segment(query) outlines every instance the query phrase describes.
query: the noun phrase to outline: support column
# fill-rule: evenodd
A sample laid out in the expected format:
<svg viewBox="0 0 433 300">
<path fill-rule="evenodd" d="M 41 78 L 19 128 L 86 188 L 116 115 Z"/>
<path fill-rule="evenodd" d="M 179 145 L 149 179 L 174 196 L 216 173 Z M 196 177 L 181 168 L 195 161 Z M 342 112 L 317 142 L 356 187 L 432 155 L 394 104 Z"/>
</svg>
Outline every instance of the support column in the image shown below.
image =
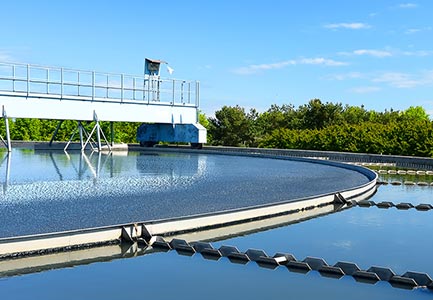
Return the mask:
<svg viewBox="0 0 433 300">
<path fill-rule="evenodd" d="M 63 120 L 60 120 L 55 130 L 49 143 L 50 148 L 51 147 L 54 140 L 63 122 Z"/>
<path fill-rule="evenodd" d="M 114 146 L 114 122 L 110 122 L 110 140 L 111 146 Z"/>
<path fill-rule="evenodd" d="M 96 130 L 98 151 L 101 151 L 102 147 L 101 142 L 101 130 L 100 125 L 98 120 L 96 120 Z"/>
<path fill-rule="evenodd" d="M 83 129 L 84 129 L 82 124 L 81 121 L 78 121 L 79 136 L 80 140 L 81 149 L 83 149 Z"/>
<path fill-rule="evenodd" d="M 8 152 L 11 152 L 11 145 L 10 134 L 8 118 L 5 109 L 3 105 L 2 107 L 2 118 L 4 118 L 5 124 L 6 137 L 6 141 L 3 140 L 3 137 L 2 139 L 6 146 L 8 150 Z"/>
<path fill-rule="evenodd" d="M 8 152 L 11 152 L 12 151 L 11 146 L 10 133 L 9 129 L 9 125 L 8 118 L 5 116 L 4 115 L 5 123 L 6 136 L 7 146 Z"/>
</svg>

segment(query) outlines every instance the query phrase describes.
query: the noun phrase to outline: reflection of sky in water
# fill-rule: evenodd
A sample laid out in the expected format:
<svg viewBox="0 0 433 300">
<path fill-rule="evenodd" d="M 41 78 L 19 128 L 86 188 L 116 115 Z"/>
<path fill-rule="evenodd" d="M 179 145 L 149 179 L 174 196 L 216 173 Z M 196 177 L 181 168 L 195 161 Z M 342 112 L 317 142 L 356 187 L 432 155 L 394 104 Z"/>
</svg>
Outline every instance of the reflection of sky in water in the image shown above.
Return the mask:
<svg viewBox="0 0 433 300">
<path fill-rule="evenodd" d="M 270 255 L 280 251 L 286 251 L 294 254 L 296 258 L 302 259 L 308 256 L 323 257 L 330 265 L 339 261 L 352 261 L 356 263 L 362 268 L 367 268 L 374 265 L 391 267 L 397 274 L 412 270 L 433 274 L 433 262 L 429 258 L 432 250 L 432 244 L 429 239 L 429 234 L 433 229 L 433 216 L 431 211 L 423 212 L 412 210 L 404 211 L 393 208 L 387 209 L 355 207 L 344 211 L 314 219 L 304 222 L 242 237 L 235 238 L 217 243 L 236 245 L 242 250 L 250 248 L 262 248 Z M 380 189 L 372 200 L 377 201 L 381 198 L 387 196 L 387 190 Z"/>
<path fill-rule="evenodd" d="M 379 282 L 374 285 L 358 283 L 352 278 L 344 277 L 338 280 L 321 277 L 316 271 L 303 275 L 290 272 L 283 267 L 273 270 L 260 268 L 254 263 L 243 265 L 232 264 L 225 257 L 217 262 L 203 259 L 200 255 L 189 257 L 179 255 L 173 251 L 168 253 L 159 253 L 102 263 L 98 263 L 11 278 L 0 279 L 0 289 L 5 299 L 80 299 L 84 298 L 123 299 L 143 296 L 161 299 L 234 299 L 403 299 L 431 299 L 433 293 L 422 289 L 411 291 L 392 288 L 387 282 Z M 433 276 L 433 263 L 430 258 L 432 247 L 429 234 L 433 229 L 432 211 L 420 212 L 415 210 L 399 211 L 394 208 L 386 209 L 356 207 L 344 211 L 300 223 L 213 243 L 215 245 L 233 245 L 244 251 L 249 248 L 264 249 L 270 256 L 277 252 L 288 252 L 294 254 L 298 260 L 308 256 L 323 257 L 330 265 L 339 260 L 355 262 L 363 269 L 373 265 L 391 267 L 398 275 L 408 270 L 426 272 Z M 381 186 L 371 200 L 378 202 L 383 201 L 425 203 L 430 198 L 433 188 Z M 243 170 L 230 169 L 233 176 L 224 177 L 224 171 L 240 162 L 230 157 L 226 163 L 206 157 L 206 171 L 196 181 L 203 180 L 218 183 L 222 181 L 227 184 L 241 174 L 250 179 L 255 179 Z M 269 163 L 276 167 L 271 161 L 267 160 L 262 174 L 270 174 L 265 166 Z M 291 177 L 277 167 L 279 176 Z M 269 184 L 265 177 L 259 177 L 265 183 Z M 134 168 L 126 170 L 134 175 Z M 248 159 L 245 165 L 252 163 Z"/>
<path fill-rule="evenodd" d="M 344 277 L 338 280 L 323 277 L 313 271 L 306 275 L 289 272 L 285 267 L 280 267 L 275 270 L 260 268 L 254 263 L 243 265 L 230 263 L 228 259 L 222 258 L 218 262 L 206 260 L 199 254 L 189 257 L 179 255 L 174 251 L 167 253 L 157 253 L 138 257 L 45 272 L 0 280 L 0 287 L 3 295 L 16 299 L 25 299 L 29 296 L 39 299 L 57 299 L 60 293 L 63 299 L 74 299 L 92 297 L 107 299 L 123 299 L 137 296 L 137 291 L 131 287 L 145 285 L 147 297 L 162 299 L 235 299 L 379 299 L 431 299 L 433 293 L 423 288 L 411 291 L 393 288 L 387 282 L 379 282 L 374 285 L 358 283 L 352 278 Z M 342 212 L 279 228 L 213 243 L 214 246 L 225 245 L 236 245 L 242 252 L 250 248 L 263 249 L 272 256 L 275 252 L 286 252 L 294 254 L 297 259 L 302 259 L 309 255 L 324 258 L 328 263 L 332 264 L 339 260 L 355 262 L 362 268 L 367 268 L 373 265 L 391 267 L 398 275 L 408 270 L 426 272 L 433 275 L 433 263 L 429 258 L 432 249 L 428 234 L 432 230 L 431 213 L 425 212 L 353 208 Z M 376 196 L 387 196 L 380 190 Z M 407 218 L 412 219 L 409 223 L 404 222 Z M 375 221 L 370 223 L 372 214 Z"/>
<path fill-rule="evenodd" d="M 2 193 L 0 193 L 0 208 L 3 213 L 0 222 L 0 236 L 6 236 L 48 232 L 183 216 L 219 211 L 296 199 L 303 197 L 333 192 L 366 183 L 368 179 L 362 174 L 341 168 L 317 164 L 293 161 L 217 155 L 159 153 L 131 153 L 127 155 L 83 155 L 79 152 L 67 155 L 61 152 L 49 152 L 13 151 L 8 168 L 7 161 L 3 160 L 1 169 L 5 176 Z"/>
</svg>

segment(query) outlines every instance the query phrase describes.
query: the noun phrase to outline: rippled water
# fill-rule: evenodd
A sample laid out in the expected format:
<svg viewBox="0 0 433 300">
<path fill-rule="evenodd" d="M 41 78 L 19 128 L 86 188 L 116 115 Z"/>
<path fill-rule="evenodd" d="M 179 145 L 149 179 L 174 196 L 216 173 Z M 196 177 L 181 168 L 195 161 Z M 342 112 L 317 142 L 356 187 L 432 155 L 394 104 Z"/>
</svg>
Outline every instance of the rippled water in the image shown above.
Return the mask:
<svg viewBox="0 0 433 300">
<path fill-rule="evenodd" d="M 274 270 L 264 269 L 251 262 L 246 265 L 233 264 L 226 257 L 217 261 L 207 260 L 197 254 L 191 257 L 183 256 L 172 251 L 167 253 L 155 253 L 133 258 L 128 258 L 0 279 L 0 290 L 6 299 L 124 299 L 128 298 L 189 299 L 351 299 L 431 299 L 433 295 L 431 291 L 423 289 L 407 290 L 392 288 L 387 282 L 379 282 L 374 285 L 356 282 L 353 278 L 345 276 L 340 279 L 325 278 L 315 271 L 304 274 L 289 272 L 284 266 Z M 249 248 L 264 249 L 270 256 L 279 251 L 291 253 L 299 260 L 311 256 L 324 258 L 330 265 L 340 261 L 356 262 L 363 270 L 375 265 L 392 268 L 399 275 L 409 270 L 433 274 L 433 263 L 430 258 L 433 247 L 429 235 L 433 228 L 433 211 L 422 212 L 414 210 L 405 210 L 354 207 L 346 210 L 294 224 L 214 242 L 214 246 L 233 245 L 244 251 Z M 236 193 L 242 195 L 241 187 L 254 190 L 243 201 L 256 194 L 259 189 L 253 189 L 255 185 L 271 187 L 266 196 L 274 190 L 279 197 L 287 197 L 288 186 L 283 181 L 295 179 L 299 176 L 300 167 L 305 168 L 307 180 L 302 176 L 303 192 L 310 193 L 314 176 L 324 177 L 329 173 L 317 171 L 317 165 L 296 165 L 296 171 L 291 171 L 292 162 L 220 156 L 193 156 L 193 169 L 175 168 L 184 158 L 189 162 L 192 156 L 170 156 L 172 167 L 160 169 L 151 176 L 168 176 L 181 184 L 185 182 L 200 184 L 213 182 L 216 186 L 213 192 L 206 194 L 216 202 L 218 197 L 212 194 L 228 193 L 226 185 L 233 187 L 240 186 Z M 432 203 L 433 187 L 380 186 L 371 200 L 378 202 L 384 201 L 420 203 Z M 85 180 L 96 181 L 100 179 L 114 180 L 118 174 L 129 174 L 124 178 L 146 177 L 150 169 L 136 166 L 149 165 L 157 156 L 141 156 L 136 153 L 129 156 L 143 163 L 126 164 L 115 163 L 118 173 L 102 168 L 98 178 L 86 171 L 82 175 Z M 77 181 L 77 173 L 72 172 L 65 162 L 64 180 Z M 33 179 L 14 179 L 10 180 L 20 184 L 31 183 Z M 50 205 L 69 201 L 52 199 Z M 335 174 L 333 180 L 344 177 L 348 174 Z M 233 198 L 222 197 L 222 201 L 233 202 Z M 42 200 L 27 200 L 41 205 Z M 181 173 L 187 177 L 186 181 L 181 180 Z M 52 172 L 52 181 L 59 181 Z M 44 176 L 29 173 L 29 177 Z M 20 206 L 30 205 L 24 201 Z M 278 188 L 278 183 L 287 189 Z M 205 167 L 197 171 L 199 165 Z M 100 204 L 106 203 L 99 199 Z"/>
<path fill-rule="evenodd" d="M 295 161 L 217 155 L 134 152 L 124 155 L 115 154 L 111 155 L 88 155 L 78 152 L 71 154 L 60 152 L 47 152 L 22 150 L 13 152 L 9 160 L 4 152 L 1 166 L 4 176 L 3 191 L 0 195 L 0 208 L 2 215 L 0 222 L 0 237 L 23 235 L 152 220 L 219 211 L 289 200 L 341 190 L 368 182 L 367 178 L 362 174 L 338 167 Z"/>
</svg>

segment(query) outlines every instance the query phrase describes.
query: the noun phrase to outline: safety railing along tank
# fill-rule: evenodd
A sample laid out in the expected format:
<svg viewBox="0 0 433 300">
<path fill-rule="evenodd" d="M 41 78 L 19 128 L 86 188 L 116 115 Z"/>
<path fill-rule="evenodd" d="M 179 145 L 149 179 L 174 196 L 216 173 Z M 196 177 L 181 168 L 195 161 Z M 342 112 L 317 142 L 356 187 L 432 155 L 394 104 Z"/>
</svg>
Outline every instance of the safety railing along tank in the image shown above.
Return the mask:
<svg viewBox="0 0 433 300">
<path fill-rule="evenodd" d="M 154 104 L 190 106 L 199 107 L 199 82 L 174 79 L 165 79 L 158 76 L 145 76 L 110 73 L 104 73 L 92 71 L 24 64 L 0 62 L 0 96 L 10 96 L 76 100 L 120 102 L 118 103 L 130 102 L 138 104 Z"/>
</svg>

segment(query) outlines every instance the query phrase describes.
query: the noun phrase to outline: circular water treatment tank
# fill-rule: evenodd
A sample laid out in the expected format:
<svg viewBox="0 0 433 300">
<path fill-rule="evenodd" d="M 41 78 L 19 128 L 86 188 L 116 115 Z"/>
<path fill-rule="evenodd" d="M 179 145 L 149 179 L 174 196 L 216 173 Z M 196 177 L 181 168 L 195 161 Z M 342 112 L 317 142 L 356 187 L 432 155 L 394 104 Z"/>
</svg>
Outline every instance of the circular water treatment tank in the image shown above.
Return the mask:
<svg viewBox="0 0 433 300">
<path fill-rule="evenodd" d="M 7 237 L 86 228 L 126 223 L 174 218 L 225 211 L 297 200 L 301 198 L 338 192 L 369 183 L 373 179 L 357 167 L 325 164 L 312 160 L 297 160 L 193 153 L 131 152 L 127 155 L 88 155 L 77 153 L 67 155 L 59 152 L 33 152 L 15 151 L 0 200 L 2 215 L 0 222 L 0 237 Z"/>
</svg>

